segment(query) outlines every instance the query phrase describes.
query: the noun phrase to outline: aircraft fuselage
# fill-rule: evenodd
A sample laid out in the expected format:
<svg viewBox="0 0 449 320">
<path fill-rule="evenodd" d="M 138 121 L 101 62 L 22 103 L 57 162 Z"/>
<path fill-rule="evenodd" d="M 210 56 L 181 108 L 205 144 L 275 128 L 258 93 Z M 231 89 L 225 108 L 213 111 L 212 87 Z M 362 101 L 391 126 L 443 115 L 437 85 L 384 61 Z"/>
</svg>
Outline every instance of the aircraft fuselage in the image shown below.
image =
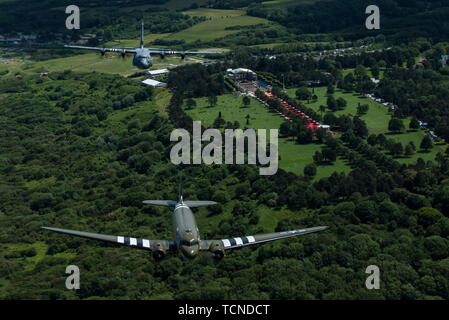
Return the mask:
<svg viewBox="0 0 449 320">
<path fill-rule="evenodd" d="M 178 249 L 183 256 L 190 259 L 194 258 L 198 255 L 199 249 L 200 237 L 198 228 L 193 214 L 191 210 L 187 205 L 183 203 L 181 199 L 176 205 L 173 214 L 173 228 L 174 240 Z"/>
<path fill-rule="evenodd" d="M 140 69 L 147 69 L 151 67 L 153 63 L 153 61 L 149 50 L 145 48 L 138 48 L 133 58 L 133 65 Z"/>
</svg>

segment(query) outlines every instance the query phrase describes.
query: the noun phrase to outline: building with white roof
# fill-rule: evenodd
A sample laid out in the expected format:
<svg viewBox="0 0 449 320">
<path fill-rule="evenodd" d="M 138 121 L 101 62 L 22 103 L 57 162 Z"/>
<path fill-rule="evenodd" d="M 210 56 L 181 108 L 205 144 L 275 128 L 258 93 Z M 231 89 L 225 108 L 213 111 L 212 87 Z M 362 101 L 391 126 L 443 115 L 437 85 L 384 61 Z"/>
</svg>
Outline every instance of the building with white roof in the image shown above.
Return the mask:
<svg viewBox="0 0 449 320">
<path fill-rule="evenodd" d="M 146 72 L 146 75 L 151 76 L 157 76 L 167 74 L 170 72 L 168 69 L 159 69 L 157 70 L 150 70 Z"/>
<path fill-rule="evenodd" d="M 239 68 L 235 69 L 227 69 L 228 76 L 234 79 L 239 80 L 246 80 L 253 81 L 257 80 L 257 76 L 255 72 L 249 69 L 243 68 Z"/>
<path fill-rule="evenodd" d="M 151 79 L 147 79 L 143 81 L 142 80 L 142 84 L 151 86 L 157 88 L 166 87 L 166 83 L 165 83 Z"/>
</svg>

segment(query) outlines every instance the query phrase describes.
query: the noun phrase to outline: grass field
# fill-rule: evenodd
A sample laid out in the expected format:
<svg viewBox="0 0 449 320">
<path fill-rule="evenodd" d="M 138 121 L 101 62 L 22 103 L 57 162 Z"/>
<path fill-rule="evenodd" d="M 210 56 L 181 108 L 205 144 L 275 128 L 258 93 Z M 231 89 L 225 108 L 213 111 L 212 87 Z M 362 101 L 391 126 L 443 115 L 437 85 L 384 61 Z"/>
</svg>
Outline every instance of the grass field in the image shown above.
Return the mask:
<svg viewBox="0 0 449 320">
<path fill-rule="evenodd" d="M 303 5 L 312 4 L 317 1 L 319 0 L 268 0 L 270 1 L 266 1 L 262 2 L 263 5 L 275 8 L 287 8 L 291 6 Z"/>
<path fill-rule="evenodd" d="M 358 103 L 370 105 L 367 114 L 361 116 L 361 119 L 365 121 L 368 128 L 369 132 L 377 134 L 384 133 L 387 138 L 391 138 L 401 143 L 405 146 L 408 142 L 412 141 L 418 149 L 424 136 L 421 131 L 414 131 L 406 130 L 405 132 L 397 134 L 390 133 L 388 130 L 388 123 L 391 118 L 391 113 L 388 112 L 388 108 L 367 98 L 355 93 L 346 93 L 339 89 L 335 89 L 334 97 L 336 98 L 343 97 L 347 102 L 347 107 L 343 110 L 335 111 L 336 116 L 343 115 L 348 115 L 353 116 L 357 115 L 357 109 Z M 434 160 L 436 155 L 441 149 L 435 145 L 430 151 L 426 153 L 418 152 L 414 155 L 410 157 L 404 157 L 396 159 L 400 162 L 405 163 L 415 162 L 419 156 L 425 160 Z M 314 89 L 314 93 L 319 97 L 317 101 L 309 104 L 305 101 L 307 107 L 311 108 L 319 112 L 319 105 L 326 105 L 327 96 L 326 95 L 327 87 L 319 87 Z M 296 87 L 292 89 L 287 89 L 288 96 L 295 97 Z M 404 119 L 404 124 L 407 129 L 409 126 L 410 119 Z"/>
<path fill-rule="evenodd" d="M 210 107 L 206 98 L 196 99 L 198 106 L 194 109 L 185 111 L 195 120 L 201 120 L 206 127 L 211 126 L 221 110 L 223 120 L 232 122 L 238 121 L 242 130 L 246 127 L 257 129 L 279 129 L 280 125 L 284 120 L 277 113 L 271 112 L 263 105 L 254 99 L 251 99 L 251 104 L 247 107 L 243 107 L 242 97 L 235 97 L 232 95 L 223 95 L 218 97 L 218 104 L 214 107 Z M 320 151 L 322 146 L 317 144 L 300 145 L 295 142 L 284 138 L 280 138 L 278 147 L 279 153 L 279 167 L 287 171 L 293 172 L 297 174 L 303 174 L 304 167 L 308 164 L 313 162 L 313 156 L 316 151 Z M 328 176 L 335 171 L 340 172 L 349 172 L 350 168 L 343 159 L 339 159 L 332 165 L 317 167 L 317 179 Z M 250 114 L 249 124 L 246 126 L 246 116 Z"/>
<path fill-rule="evenodd" d="M 141 70 L 132 65 L 132 55 L 128 55 L 123 60 L 120 56 L 113 53 L 107 53 L 103 58 L 97 53 L 87 53 L 73 56 L 32 63 L 31 68 L 25 72 L 37 73 L 45 71 L 50 72 L 69 70 L 80 72 L 90 72 L 94 71 L 99 72 L 115 74 L 126 76 L 133 74 Z M 151 69 L 168 68 L 190 63 L 197 63 L 202 61 L 201 57 L 193 56 L 188 56 L 183 60 L 177 56 L 166 56 L 163 60 L 158 56 L 153 56 L 153 65 Z M 0 70 L 7 69 L 15 71 L 24 71 L 23 66 L 17 64 L 15 65 L 6 65 L 0 64 Z"/>
<path fill-rule="evenodd" d="M 240 31 L 242 30 L 225 30 L 226 28 L 236 26 L 247 26 L 261 24 L 269 24 L 268 20 L 256 17 L 246 16 L 244 10 L 220 10 L 199 8 L 201 9 L 197 9 L 184 12 L 190 15 L 204 16 L 211 19 L 197 24 L 189 28 L 165 37 L 168 40 L 184 40 L 188 43 L 198 40 L 205 41 L 211 41 Z"/>
</svg>

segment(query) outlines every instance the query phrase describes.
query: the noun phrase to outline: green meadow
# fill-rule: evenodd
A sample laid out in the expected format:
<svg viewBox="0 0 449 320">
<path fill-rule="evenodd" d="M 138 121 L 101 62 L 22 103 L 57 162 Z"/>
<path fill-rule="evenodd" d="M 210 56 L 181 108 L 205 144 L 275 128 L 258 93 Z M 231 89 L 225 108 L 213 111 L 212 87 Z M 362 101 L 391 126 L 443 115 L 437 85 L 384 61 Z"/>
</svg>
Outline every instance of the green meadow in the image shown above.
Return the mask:
<svg viewBox="0 0 449 320">
<path fill-rule="evenodd" d="M 128 55 L 124 58 L 117 54 L 113 53 L 106 53 L 103 58 L 99 53 L 86 53 L 68 57 L 55 59 L 33 63 L 31 67 L 27 72 L 49 72 L 69 70 L 80 72 L 90 72 L 94 71 L 103 73 L 118 74 L 125 76 L 133 74 L 142 70 L 138 69 L 132 65 L 132 55 Z M 190 63 L 197 63 L 202 61 L 201 57 L 189 56 L 183 60 L 178 56 L 166 56 L 163 60 L 158 56 L 153 56 L 153 65 L 151 69 L 168 68 Z M 23 71 L 22 66 L 16 64 L 13 68 L 3 67 L 19 71 Z M 2 69 L 2 65 L 0 63 L 0 72 Z"/>
<path fill-rule="evenodd" d="M 246 16 L 244 11 L 240 10 L 226 10 L 202 9 L 187 11 L 186 14 L 192 15 L 205 16 L 211 19 L 196 24 L 189 28 L 165 37 L 168 40 L 185 40 L 187 43 L 199 40 L 204 41 L 212 41 L 240 31 L 242 30 L 226 30 L 226 28 L 238 26 L 248 26 L 260 24 L 269 24 L 268 20 L 256 17 Z"/>
<path fill-rule="evenodd" d="M 335 112 L 336 116 L 345 115 L 356 116 L 358 103 L 369 105 L 369 111 L 359 118 L 365 121 L 370 134 L 373 133 L 377 134 L 384 133 L 387 138 L 391 138 L 405 145 L 412 140 L 418 150 L 424 136 L 423 132 L 419 130 L 408 130 L 410 119 L 403 119 L 406 130 L 401 133 L 392 133 L 388 131 L 388 124 L 391 117 L 392 113 L 388 111 L 388 108 L 361 95 L 356 93 L 348 93 L 336 88 L 334 95 L 336 99 L 340 97 L 344 98 L 347 102 L 346 108 Z M 435 146 L 428 152 L 416 152 L 413 156 L 397 158 L 398 162 L 407 163 L 413 162 L 420 157 L 426 160 L 434 160 L 437 153 L 442 151 L 440 147 Z M 319 99 L 315 102 L 307 103 L 307 101 L 302 101 L 307 107 L 311 108 L 320 113 L 319 105 L 326 106 L 327 94 L 326 96 L 327 87 L 319 87 L 314 89 L 314 93 Z M 295 97 L 296 88 L 287 89 L 288 96 Z M 326 112 L 329 110 L 326 107 Z"/>
<path fill-rule="evenodd" d="M 184 110 L 195 120 L 201 120 L 203 125 L 207 127 L 211 126 L 221 111 L 223 120 L 232 122 L 238 121 L 242 129 L 246 128 L 261 129 L 278 129 L 284 120 L 280 115 L 269 110 L 255 99 L 251 99 L 250 105 L 246 107 L 243 105 L 242 98 L 227 94 L 218 97 L 217 106 L 211 107 L 206 97 L 202 98 L 196 99 L 197 105 L 193 110 Z M 280 138 L 278 147 L 279 153 L 279 167 L 287 171 L 302 175 L 305 166 L 313 161 L 313 156 L 315 152 L 321 150 L 322 145 L 316 144 L 300 145 L 290 139 Z M 334 171 L 341 172 L 349 172 L 351 168 L 343 159 L 338 158 L 333 165 L 317 166 L 317 179 L 331 175 Z M 250 114 L 249 125 L 246 124 L 246 116 Z"/>
</svg>

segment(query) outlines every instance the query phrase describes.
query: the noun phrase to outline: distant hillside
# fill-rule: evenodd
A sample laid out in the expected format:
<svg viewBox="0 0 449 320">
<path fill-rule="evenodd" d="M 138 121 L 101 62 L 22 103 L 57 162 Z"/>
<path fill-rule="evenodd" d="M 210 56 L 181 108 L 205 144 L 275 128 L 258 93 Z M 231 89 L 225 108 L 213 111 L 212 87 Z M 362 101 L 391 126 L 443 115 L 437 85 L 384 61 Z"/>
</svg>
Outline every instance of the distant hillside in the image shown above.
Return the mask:
<svg viewBox="0 0 449 320">
<path fill-rule="evenodd" d="M 276 1 L 276 7 L 269 2 L 261 4 L 253 4 L 248 7 L 248 14 L 253 16 L 262 17 L 279 23 L 298 33 L 324 33 L 339 32 L 366 33 L 365 22 L 367 16 L 364 9 L 373 2 L 362 0 L 330 0 L 328 1 L 319 1 L 309 4 L 299 4 L 293 7 L 292 1 Z M 447 22 L 449 17 L 449 2 L 436 0 L 420 1 L 380 0 L 375 3 L 380 8 L 381 20 L 381 30 L 369 32 L 374 33 L 396 33 L 406 29 L 409 35 L 437 38 L 447 38 L 449 34 L 449 26 Z"/>
</svg>

